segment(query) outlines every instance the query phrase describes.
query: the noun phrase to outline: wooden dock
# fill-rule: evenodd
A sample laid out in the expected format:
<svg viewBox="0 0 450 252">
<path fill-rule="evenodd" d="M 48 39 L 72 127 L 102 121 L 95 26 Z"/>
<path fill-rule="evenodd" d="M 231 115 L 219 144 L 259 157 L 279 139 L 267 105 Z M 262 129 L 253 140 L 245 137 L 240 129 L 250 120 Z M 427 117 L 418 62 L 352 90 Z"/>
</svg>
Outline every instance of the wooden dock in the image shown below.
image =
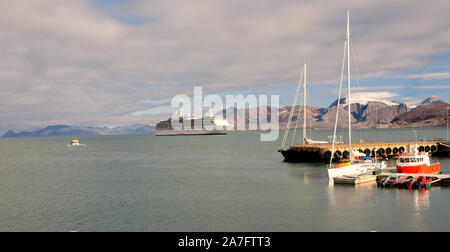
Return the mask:
<svg viewBox="0 0 450 252">
<path fill-rule="evenodd" d="M 390 143 L 386 142 L 356 143 L 352 144 L 352 148 L 354 151 L 358 151 L 365 154 L 369 157 L 387 157 L 391 158 L 395 157 L 399 154 L 402 154 L 406 152 L 411 152 L 416 145 L 417 144 L 419 151 L 428 153 L 431 155 L 437 155 L 446 156 L 450 155 L 450 142 L 434 140 L 429 141 L 407 142 L 394 142 Z M 287 149 L 280 150 L 287 162 L 327 162 L 330 160 L 332 153 L 332 144 L 320 144 L 318 145 L 294 145 Z M 348 144 L 339 144 L 335 146 L 335 150 L 333 158 L 334 162 L 345 162 L 349 160 L 350 153 Z"/>
<path fill-rule="evenodd" d="M 368 183 L 373 183 L 377 181 L 377 175 L 365 175 L 361 176 L 343 176 L 334 178 L 334 183 L 337 184 L 357 185 Z"/>
</svg>

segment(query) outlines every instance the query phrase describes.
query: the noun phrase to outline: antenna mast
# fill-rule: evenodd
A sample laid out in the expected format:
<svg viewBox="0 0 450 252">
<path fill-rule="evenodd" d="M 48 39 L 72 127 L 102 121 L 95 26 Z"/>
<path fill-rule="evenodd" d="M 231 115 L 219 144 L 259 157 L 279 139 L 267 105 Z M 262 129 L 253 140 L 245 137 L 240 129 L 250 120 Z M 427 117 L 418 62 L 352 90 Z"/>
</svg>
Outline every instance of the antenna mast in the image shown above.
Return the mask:
<svg viewBox="0 0 450 252">
<path fill-rule="evenodd" d="M 306 119 L 307 113 L 306 108 L 307 104 L 306 99 L 307 95 L 306 94 L 306 84 L 307 86 L 306 79 L 306 61 L 304 64 L 304 100 L 304 104 L 303 108 L 304 112 L 303 125 L 303 144 L 306 145 Z"/>
</svg>

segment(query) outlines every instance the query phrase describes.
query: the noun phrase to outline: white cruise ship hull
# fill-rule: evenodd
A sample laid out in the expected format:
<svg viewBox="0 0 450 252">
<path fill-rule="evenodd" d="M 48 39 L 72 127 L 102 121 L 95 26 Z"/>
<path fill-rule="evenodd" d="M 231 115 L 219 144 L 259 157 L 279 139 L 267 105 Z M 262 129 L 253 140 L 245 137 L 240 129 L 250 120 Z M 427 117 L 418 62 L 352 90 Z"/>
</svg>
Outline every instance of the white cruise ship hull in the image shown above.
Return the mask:
<svg viewBox="0 0 450 252">
<path fill-rule="evenodd" d="M 227 135 L 228 131 L 224 130 L 156 130 L 155 133 L 156 136 L 177 136 L 184 135 L 188 136 L 205 135 Z"/>
</svg>

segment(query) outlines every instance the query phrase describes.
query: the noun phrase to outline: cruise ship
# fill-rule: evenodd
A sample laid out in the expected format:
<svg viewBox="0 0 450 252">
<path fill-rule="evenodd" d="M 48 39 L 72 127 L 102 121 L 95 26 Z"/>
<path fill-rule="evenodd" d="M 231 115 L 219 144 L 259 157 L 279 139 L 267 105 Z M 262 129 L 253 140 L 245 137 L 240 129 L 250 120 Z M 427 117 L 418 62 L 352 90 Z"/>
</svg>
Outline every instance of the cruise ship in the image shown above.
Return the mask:
<svg viewBox="0 0 450 252">
<path fill-rule="evenodd" d="M 160 122 L 156 125 L 155 134 L 157 136 L 166 136 L 189 135 L 226 135 L 231 128 L 231 125 L 227 122 L 225 118 L 216 116 L 210 111 L 207 116 L 201 118 L 197 118 L 194 114 L 188 116 L 184 116 L 181 110 L 178 113 L 178 118 L 172 119 L 165 121 Z M 176 122 L 176 125 L 173 125 L 173 122 Z"/>
</svg>

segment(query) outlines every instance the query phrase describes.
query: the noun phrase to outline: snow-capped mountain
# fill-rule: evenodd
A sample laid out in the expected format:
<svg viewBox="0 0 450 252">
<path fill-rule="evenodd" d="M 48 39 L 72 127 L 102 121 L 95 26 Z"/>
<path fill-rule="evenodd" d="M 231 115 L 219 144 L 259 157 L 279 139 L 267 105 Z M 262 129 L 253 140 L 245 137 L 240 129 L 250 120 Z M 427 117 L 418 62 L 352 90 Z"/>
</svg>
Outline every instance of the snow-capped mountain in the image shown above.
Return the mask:
<svg viewBox="0 0 450 252">
<path fill-rule="evenodd" d="M 448 104 L 439 98 L 441 97 L 435 96 L 431 96 L 429 97 L 422 102 L 421 105 L 434 104 Z"/>
<path fill-rule="evenodd" d="M 445 102 L 437 96 L 430 96 L 421 102 L 419 101 L 407 103 L 409 109 L 413 109 L 421 105 L 438 104 L 447 104 L 447 102 Z"/>
<path fill-rule="evenodd" d="M 393 106 L 400 105 L 401 103 L 394 101 L 385 100 L 381 99 L 378 99 L 370 97 L 364 97 L 360 96 L 362 97 L 356 97 L 351 99 L 351 103 L 354 104 L 366 105 L 370 103 L 382 103 L 388 106 Z M 340 104 L 346 106 L 347 102 L 347 99 L 345 98 L 341 98 Z M 337 98 L 329 107 L 330 108 L 336 106 L 337 106 L 338 100 Z"/>
</svg>

